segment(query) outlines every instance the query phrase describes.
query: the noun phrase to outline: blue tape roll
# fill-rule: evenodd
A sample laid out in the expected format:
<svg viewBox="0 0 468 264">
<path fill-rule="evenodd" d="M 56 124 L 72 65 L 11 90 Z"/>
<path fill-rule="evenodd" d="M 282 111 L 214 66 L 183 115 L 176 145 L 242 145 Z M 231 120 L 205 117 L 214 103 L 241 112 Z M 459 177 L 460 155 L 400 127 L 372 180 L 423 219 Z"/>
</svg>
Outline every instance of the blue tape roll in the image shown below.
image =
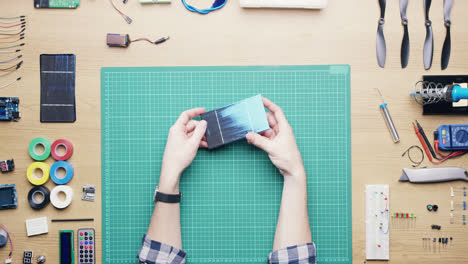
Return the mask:
<svg viewBox="0 0 468 264">
<path fill-rule="evenodd" d="M 72 179 L 74 174 L 74 169 L 70 162 L 64 161 L 57 161 L 51 166 L 50 173 L 50 177 L 55 184 L 60 185 L 66 184 Z M 59 168 L 63 168 L 66 172 L 66 173 L 65 177 L 61 178 L 58 177 L 57 174 Z"/>
</svg>

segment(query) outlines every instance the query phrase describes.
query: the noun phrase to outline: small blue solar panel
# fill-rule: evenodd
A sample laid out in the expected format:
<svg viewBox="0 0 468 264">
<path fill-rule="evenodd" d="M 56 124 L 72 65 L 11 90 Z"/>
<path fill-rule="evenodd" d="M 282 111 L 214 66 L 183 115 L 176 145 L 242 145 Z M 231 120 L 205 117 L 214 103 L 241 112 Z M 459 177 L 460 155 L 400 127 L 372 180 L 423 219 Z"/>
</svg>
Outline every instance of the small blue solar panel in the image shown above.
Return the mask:
<svg viewBox="0 0 468 264">
<path fill-rule="evenodd" d="M 250 132 L 254 132 L 259 133 L 270 129 L 263 104 L 261 95 L 257 95 L 224 107 L 202 114 L 201 119 L 207 121 L 207 129 L 205 134 L 209 149 L 213 149 L 238 140 L 244 138 Z"/>
</svg>

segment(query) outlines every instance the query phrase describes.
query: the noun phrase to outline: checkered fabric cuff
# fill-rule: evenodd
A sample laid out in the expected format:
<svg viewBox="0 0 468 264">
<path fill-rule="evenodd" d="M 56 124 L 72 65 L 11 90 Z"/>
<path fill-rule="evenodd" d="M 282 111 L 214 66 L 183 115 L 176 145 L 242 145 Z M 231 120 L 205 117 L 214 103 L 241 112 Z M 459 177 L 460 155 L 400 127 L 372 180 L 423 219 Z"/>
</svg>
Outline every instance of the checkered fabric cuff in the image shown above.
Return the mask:
<svg viewBox="0 0 468 264">
<path fill-rule="evenodd" d="M 308 244 L 303 244 L 289 247 L 281 249 L 271 253 L 269 256 L 269 263 L 272 264 L 310 264 L 308 263 L 316 264 L 316 249 L 314 243 L 306 243 Z"/>
<path fill-rule="evenodd" d="M 168 245 L 152 240 L 148 235 L 144 235 L 142 241 L 142 245 L 138 254 L 137 257 L 141 263 L 150 264 L 185 264 L 186 252 Z"/>
</svg>

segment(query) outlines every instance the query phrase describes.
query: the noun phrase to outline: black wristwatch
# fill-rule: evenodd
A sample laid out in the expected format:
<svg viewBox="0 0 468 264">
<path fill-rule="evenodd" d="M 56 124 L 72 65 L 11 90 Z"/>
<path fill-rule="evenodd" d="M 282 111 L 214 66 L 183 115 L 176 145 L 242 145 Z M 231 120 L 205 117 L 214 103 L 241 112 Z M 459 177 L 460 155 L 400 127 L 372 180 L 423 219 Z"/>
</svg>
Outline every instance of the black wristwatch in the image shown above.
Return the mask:
<svg viewBox="0 0 468 264">
<path fill-rule="evenodd" d="M 154 196 L 153 198 L 154 202 L 161 201 L 159 202 L 170 203 L 180 203 L 182 195 L 183 194 L 179 192 L 179 194 L 166 194 L 158 191 L 158 185 L 155 190 Z"/>
</svg>

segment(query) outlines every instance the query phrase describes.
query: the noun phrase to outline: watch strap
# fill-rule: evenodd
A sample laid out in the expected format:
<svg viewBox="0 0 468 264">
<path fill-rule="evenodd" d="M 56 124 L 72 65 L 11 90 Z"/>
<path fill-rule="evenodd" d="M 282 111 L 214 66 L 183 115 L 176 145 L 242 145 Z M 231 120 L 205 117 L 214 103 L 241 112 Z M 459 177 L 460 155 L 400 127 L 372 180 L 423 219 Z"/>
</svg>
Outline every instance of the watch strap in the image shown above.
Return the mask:
<svg viewBox="0 0 468 264">
<path fill-rule="evenodd" d="M 155 193 L 154 197 L 154 201 L 156 202 L 158 201 L 166 203 L 180 203 L 181 199 L 182 193 L 179 192 L 179 194 L 168 194 L 160 192 L 159 191 L 157 187 Z"/>
</svg>

